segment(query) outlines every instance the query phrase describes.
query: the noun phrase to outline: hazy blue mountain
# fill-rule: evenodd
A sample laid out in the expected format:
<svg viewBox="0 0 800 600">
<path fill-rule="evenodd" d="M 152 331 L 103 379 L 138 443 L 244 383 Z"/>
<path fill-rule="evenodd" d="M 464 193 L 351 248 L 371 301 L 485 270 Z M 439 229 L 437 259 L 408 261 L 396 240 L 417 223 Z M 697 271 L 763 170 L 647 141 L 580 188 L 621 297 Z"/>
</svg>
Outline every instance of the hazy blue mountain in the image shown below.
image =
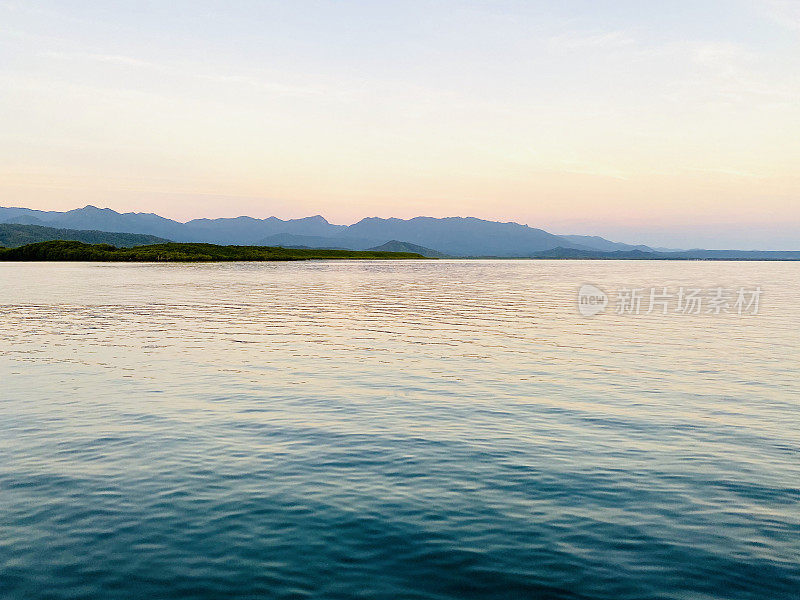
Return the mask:
<svg viewBox="0 0 800 600">
<path fill-rule="evenodd" d="M 77 230 L 94 230 L 152 235 L 180 242 L 205 242 L 219 244 L 251 244 L 339 248 L 360 250 L 399 240 L 453 256 L 487 256 L 510 257 L 529 256 L 533 253 L 558 247 L 600 251 L 638 249 L 649 251 L 647 247 L 619 244 L 593 236 L 556 236 L 543 230 L 516 223 L 497 222 L 468 217 L 433 218 L 423 217 L 404 219 L 370 217 L 349 226 L 331 224 L 319 215 L 300 219 L 284 220 L 274 217 L 259 219 L 243 216 L 233 218 L 197 219 L 183 223 L 151 213 L 121 213 L 91 206 L 64 212 L 35 210 L 23 208 L 0 208 L 0 222 L 32 224 Z"/>
<path fill-rule="evenodd" d="M 641 250 L 645 252 L 650 252 L 655 249 L 644 245 L 633 245 L 617 242 L 613 242 L 598 236 L 576 235 L 560 235 L 560 237 L 573 243 L 597 250 L 610 252 L 620 250 L 624 251 L 629 250 Z"/>
<path fill-rule="evenodd" d="M 9 207 L 0 207 L 0 223 L 13 223 L 26 224 L 47 225 L 51 219 L 55 219 L 64 214 L 60 212 L 41 211 L 32 209 Z"/>
<path fill-rule="evenodd" d="M 658 252 L 659 255 L 671 258 L 685 258 L 707 260 L 800 260 L 800 251 L 782 251 L 712 250 L 695 249 L 693 250 L 662 252 Z"/>
<path fill-rule="evenodd" d="M 649 252 L 638 249 L 609 251 L 587 250 L 561 247 L 532 253 L 529 258 L 548 259 L 594 259 L 627 260 L 717 260 L 790 261 L 800 261 L 800 251 L 752 251 L 730 250 L 699 250 L 664 252 L 649 251 Z"/>
<path fill-rule="evenodd" d="M 280 233 L 265 237 L 258 241 L 256 245 L 273 246 L 315 248 L 333 248 L 359 250 L 368 249 L 379 244 L 384 240 L 366 239 L 354 237 L 337 236 L 339 237 L 294 234 L 290 233 Z"/>
<path fill-rule="evenodd" d="M 0 222 L 13 223 L 29 223 L 76 230 L 96 230 L 113 232 L 136 233 L 151 235 L 173 240 L 180 236 L 184 228 L 184 224 L 150 213 L 119 213 L 110 209 L 102 209 L 89 205 L 83 208 L 62 212 L 12 208 L 0 208 Z"/>
<path fill-rule="evenodd" d="M 412 243 L 395 240 L 392 240 L 379 246 L 367 249 L 373 251 L 404 252 L 409 252 L 416 253 L 429 258 L 450 258 L 450 256 L 432 249 L 417 245 Z"/>
<path fill-rule="evenodd" d="M 407 220 L 393 218 L 385 219 L 372 217 L 363 219 L 348 228 L 347 234 L 367 238 L 390 240 L 401 240 L 440 251 L 453 256 L 524 256 L 536 251 L 560 247 L 584 247 L 542 230 L 519 224 L 488 221 L 471 217 L 454 217 L 444 218 L 418 217 Z"/>
<path fill-rule="evenodd" d="M 91 230 L 76 230 L 25 224 L 0 223 L 0 246 L 11 248 L 39 242 L 58 240 L 77 241 L 92 244 L 109 244 L 119 247 L 129 247 L 141 245 L 164 243 L 170 241 L 163 238 L 149 235 Z"/>
<path fill-rule="evenodd" d="M 392 218 L 386 219 L 373 217 L 364 219 L 350 226 L 329 226 L 327 235 L 304 235 L 284 233 L 264 238 L 258 243 L 312 247 L 330 247 L 360 249 L 372 248 L 391 241 L 399 241 L 451 256 L 521 256 L 538 250 L 571 245 L 569 241 L 541 230 L 514 223 L 501 223 L 471 218 L 452 217 L 444 218 L 419 217 L 407 220 Z M 577 243 L 574 247 L 586 248 Z"/>
<path fill-rule="evenodd" d="M 31 214 L 22 213 L 12 217 L 7 220 L 3 220 L 2 222 L 14 223 L 24 225 L 34 225 L 47 226 L 48 221 L 44 220 L 38 216 Z"/>
<path fill-rule="evenodd" d="M 259 244 L 267 237 L 282 234 L 324 237 L 334 237 L 347 230 L 347 226 L 334 225 L 327 222 L 322 216 L 315 216 L 291 220 L 284 220 L 274 217 L 259 219 L 244 216 L 233 218 L 207 219 L 197 219 L 190 221 L 185 224 L 186 235 L 192 237 L 191 241 L 200 240 L 218 243 Z"/>
<path fill-rule="evenodd" d="M 44 211 L 22 208 L 0 208 L 0 222 L 27 223 L 74 229 L 88 229 L 156 235 L 177 241 L 207 242 L 229 244 L 254 244 L 267 236 L 286 232 L 310 235 L 335 235 L 348 227 L 329 224 L 322 216 L 317 216 L 285 221 L 274 217 L 259 219 L 244 216 L 235 218 L 197 219 L 183 223 L 151 213 L 119 213 L 110 209 L 101 209 L 90 205 L 82 208 L 64 212 Z"/>
</svg>

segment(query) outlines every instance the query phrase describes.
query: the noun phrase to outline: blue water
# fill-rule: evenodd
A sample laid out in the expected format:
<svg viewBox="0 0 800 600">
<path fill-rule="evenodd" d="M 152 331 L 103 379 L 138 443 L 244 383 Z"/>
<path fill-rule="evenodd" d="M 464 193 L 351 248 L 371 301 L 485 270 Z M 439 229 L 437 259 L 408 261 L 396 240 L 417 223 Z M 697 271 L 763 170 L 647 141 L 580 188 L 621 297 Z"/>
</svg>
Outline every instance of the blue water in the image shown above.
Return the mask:
<svg viewBox="0 0 800 600">
<path fill-rule="evenodd" d="M 190 265 L 0 264 L 0 596 L 7 598 L 353 598 L 800 599 L 800 304 L 800 265 L 787 263 L 675 263 L 576 261 L 433 261 L 415 262 Z M 764 294 L 758 315 L 579 315 L 576 306 L 577 287 L 588 281 L 610 291 L 623 286 L 763 286 Z"/>
</svg>

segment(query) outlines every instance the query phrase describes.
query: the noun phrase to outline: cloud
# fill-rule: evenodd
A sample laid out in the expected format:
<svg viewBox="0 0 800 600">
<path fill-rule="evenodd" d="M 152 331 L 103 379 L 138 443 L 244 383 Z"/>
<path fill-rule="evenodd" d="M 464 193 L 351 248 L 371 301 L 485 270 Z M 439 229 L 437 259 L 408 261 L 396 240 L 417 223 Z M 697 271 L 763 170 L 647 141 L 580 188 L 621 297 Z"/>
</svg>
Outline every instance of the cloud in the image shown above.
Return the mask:
<svg viewBox="0 0 800 600">
<path fill-rule="evenodd" d="M 208 74 L 206 75 L 197 75 L 197 77 L 221 84 L 236 84 L 243 85 L 260 89 L 276 95 L 289 96 L 315 97 L 318 96 L 342 96 L 338 92 L 320 87 L 301 86 L 268 81 L 255 77 L 240 75 L 228 75 Z"/>
<path fill-rule="evenodd" d="M 572 32 L 550 37 L 548 41 L 549 45 L 556 49 L 567 51 L 571 51 L 589 49 L 612 48 L 619 48 L 629 46 L 635 44 L 636 40 L 623 31 L 611 31 L 611 32 L 588 34 L 590 33 Z"/>
<path fill-rule="evenodd" d="M 707 106 L 737 106 L 750 109 L 769 110 L 786 107 L 800 100 L 800 89 L 792 81 L 776 76 L 771 58 L 739 44 L 720 42 L 691 42 L 671 46 L 671 52 L 677 60 L 685 61 L 690 67 L 686 76 L 672 83 L 670 97 L 675 101 L 686 105 L 699 102 Z"/>
<path fill-rule="evenodd" d="M 140 69 L 149 69 L 162 72 L 179 72 L 190 77 L 223 85 L 239 85 L 259 89 L 273 95 L 280 96 L 310 97 L 326 95 L 339 97 L 342 95 L 334 90 L 321 87 L 305 86 L 279 82 L 248 75 L 209 73 L 167 64 L 160 64 L 134 57 L 116 54 L 110 54 L 91 52 L 74 52 L 48 51 L 40 54 L 51 59 L 66 61 L 73 61 L 96 62 L 135 68 Z"/>
<path fill-rule="evenodd" d="M 768 15 L 774 20 L 785 27 L 796 31 L 800 31 L 800 2 L 797 0 L 759 0 L 761 5 L 765 8 Z"/>
<path fill-rule="evenodd" d="M 592 177 L 607 178 L 624 181 L 627 181 L 629 178 L 628 174 L 620 170 L 603 166 L 595 166 L 579 161 L 567 160 L 563 160 L 558 171 L 564 173 L 591 176 Z"/>
<path fill-rule="evenodd" d="M 718 42 L 700 42 L 689 45 L 691 60 L 696 64 L 713 70 L 729 72 L 737 70 L 742 66 L 754 62 L 755 55 L 742 46 L 734 43 Z"/>
<path fill-rule="evenodd" d="M 155 63 L 132 57 L 122 55 L 80 52 L 67 52 L 49 51 L 42 53 L 42 55 L 51 58 L 59 60 L 80 60 L 101 62 L 143 68 L 161 68 Z"/>
<path fill-rule="evenodd" d="M 738 178 L 751 179 L 767 179 L 766 175 L 746 171 L 739 169 L 722 167 L 718 168 L 703 168 L 689 167 L 685 169 L 690 172 L 694 172 L 724 175 Z"/>
</svg>

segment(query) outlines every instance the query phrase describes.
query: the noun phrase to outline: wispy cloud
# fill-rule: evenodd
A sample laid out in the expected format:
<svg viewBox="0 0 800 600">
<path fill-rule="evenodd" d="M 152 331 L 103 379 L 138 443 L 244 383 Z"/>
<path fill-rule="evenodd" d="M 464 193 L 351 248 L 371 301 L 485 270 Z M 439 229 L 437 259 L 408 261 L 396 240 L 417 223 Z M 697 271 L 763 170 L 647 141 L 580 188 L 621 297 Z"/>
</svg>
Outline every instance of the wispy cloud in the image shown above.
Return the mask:
<svg viewBox="0 0 800 600">
<path fill-rule="evenodd" d="M 735 72 L 746 64 L 752 64 L 757 57 L 750 51 L 738 44 L 722 42 L 697 42 L 688 46 L 690 57 L 693 63 L 702 67 L 729 74 Z"/>
<path fill-rule="evenodd" d="M 767 179 L 766 175 L 746 171 L 739 169 L 722 167 L 716 168 L 699 168 L 689 167 L 685 171 L 700 173 L 716 174 L 746 179 Z"/>
<path fill-rule="evenodd" d="M 161 65 L 148 61 L 133 57 L 115 54 L 109 54 L 82 52 L 72 52 L 48 51 L 41 54 L 52 59 L 68 61 L 79 60 L 108 63 L 143 68 L 147 68 L 162 69 Z"/>
<path fill-rule="evenodd" d="M 633 45 L 637 42 L 633 37 L 623 31 L 613 31 L 598 33 L 574 32 L 566 33 L 550 37 L 548 43 L 552 48 L 568 51 L 573 51 L 590 49 L 611 48 L 619 48 Z"/>
<path fill-rule="evenodd" d="M 276 95 L 295 96 L 305 96 L 307 97 L 339 95 L 338 93 L 330 89 L 319 87 L 294 85 L 275 82 L 266 80 L 251 76 L 241 75 L 199 74 L 197 77 L 222 84 L 228 84 L 243 85 L 263 90 Z"/>
<path fill-rule="evenodd" d="M 691 42 L 671 46 L 670 51 L 677 60 L 685 61 L 689 68 L 685 77 L 672 83 L 672 99 L 683 104 L 701 102 L 708 106 L 738 106 L 750 109 L 773 109 L 787 106 L 792 103 L 800 102 L 800 90 L 796 84 L 785 78 L 775 78 L 769 58 L 739 44 L 716 42 Z"/>
<path fill-rule="evenodd" d="M 570 160 L 563 160 L 558 170 L 563 173 L 583 175 L 594 177 L 614 179 L 624 181 L 629 179 L 628 174 L 616 169 L 599 165 Z"/>
<path fill-rule="evenodd" d="M 76 61 L 102 63 L 140 69 L 147 69 L 162 72 L 170 72 L 197 79 L 224 85 L 244 86 L 261 90 L 273 95 L 302 97 L 329 96 L 341 96 L 337 91 L 321 86 L 306 86 L 280 82 L 276 80 L 250 75 L 217 73 L 204 71 L 193 64 L 190 69 L 185 65 L 179 66 L 166 63 L 158 63 L 143 59 L 124 55 L 93 52 L 79 52 L 47 51 L 39 54 L 48 58 L 61 61 Z"/>
<path fill-rule="evenodd" d="M 75 23 L 89 23 L 89 20 L 67 13 L 32 5 L 30 2 L 25 2 L 4 0 L 0 2 L 0 8 L 10 12 L 23 13 L 43 18 L 70 22 Z"/>
<path fill-rule="evenodd" d="M 758 0 L 760 4 L 764 7 L 769 15 L 777 22 L 785 27 L 793 30 L 800 31 L 800 1 L 796 0 Z"/>
</svg>

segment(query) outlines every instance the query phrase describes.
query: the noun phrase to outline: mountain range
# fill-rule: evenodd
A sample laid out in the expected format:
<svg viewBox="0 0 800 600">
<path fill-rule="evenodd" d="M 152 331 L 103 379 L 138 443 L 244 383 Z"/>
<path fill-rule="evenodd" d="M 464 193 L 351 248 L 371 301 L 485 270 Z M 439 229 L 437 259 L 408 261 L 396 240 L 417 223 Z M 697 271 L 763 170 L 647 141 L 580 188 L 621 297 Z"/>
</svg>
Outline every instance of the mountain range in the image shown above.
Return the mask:
<svg viewBox="0 0 800 600">
<path fill-rule="evenodd" d="M 332 224 L 320 215 L 297 219 L 285 220 L 274 217 L 259 219 L 243 216 L 232 218 L 196 219 L 183 223 L 151 213 L 122 213 L 89 205 L 85 207 L 63 212 L 0 206 L 0 223 L 22 224 L 64 229 L 100 231 L 147 235 L 179 242 L 200 242 L 227 244 L 363 250 L 386 246 L 423 249 L 428 255 L 522 257 L 558 248 L 586 251 L 653 251 L 648 247 L 618 243 L 594 236 L 558 236 L 539 229 L 512 222 L 498 222 L 469 217 L 450 217 L 444 218 L 418 217 L 407 219 L 369 217 L 349 226 Z"/>
</svg>

